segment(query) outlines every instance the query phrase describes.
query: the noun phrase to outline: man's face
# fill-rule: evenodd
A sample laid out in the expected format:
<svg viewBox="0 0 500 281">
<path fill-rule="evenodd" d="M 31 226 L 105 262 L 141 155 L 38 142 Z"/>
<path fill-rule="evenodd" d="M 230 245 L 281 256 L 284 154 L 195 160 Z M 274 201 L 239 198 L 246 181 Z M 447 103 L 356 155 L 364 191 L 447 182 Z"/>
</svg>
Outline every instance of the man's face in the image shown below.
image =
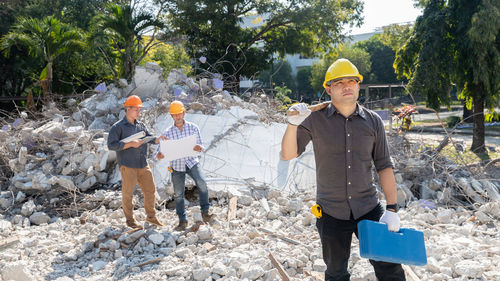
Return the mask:
<svg viewBox="0 0 500 281">
<path fill-rule="evenodd" d="M 128 107 L 126 112 L 126 116 L 130 119 L 131 119 L 135 120 L 139 118 L 140 114 L 141 108 L 137 107 Z"/>
<path fill-rule="evenodd" d="M 329 87 L 325 89 L 330 96 L 333 103 L 340 104 L 350 105 L 355 104 L 359 96 L 359 83 L 355 79 L 349 78 L 341 79 L 331 83 Z"/>
<path fill-rule="evenodd" d="M 185 112 L 181 112 L 183 113 L 175 114 L 171 114 L 172 117 L 174 121 L 175 126 L 176 125 L 181 125 L 185 122 L 184 121 Z"/>
</svg>

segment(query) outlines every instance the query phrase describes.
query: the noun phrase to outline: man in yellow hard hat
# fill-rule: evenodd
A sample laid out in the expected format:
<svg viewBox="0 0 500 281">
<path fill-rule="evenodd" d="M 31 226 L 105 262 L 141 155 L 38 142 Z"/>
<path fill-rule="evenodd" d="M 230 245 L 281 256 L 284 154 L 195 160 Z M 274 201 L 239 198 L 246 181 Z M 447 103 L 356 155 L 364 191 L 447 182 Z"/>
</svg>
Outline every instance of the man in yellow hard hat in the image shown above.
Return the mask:
<svg viewBox="0 0 500 281">
<path fill-rule="evenodd" d="M 288 125 L 282 141 L 282 158 L 289 161 L 303 153 L 308 143 L 312 140 L 316 166 L 318 215 L 316 223 L 322 244 L 323 256 L 326 265 L 325 280 L 349 280 L 350 275 L 347 269 L 353 232 L 357 235 L 357 223 L 365 219 L 386 223 L 390 231 L 398 232 L 400 225 L 398 212 L 396 184 L 383 122 L 381 118 L 374 112 L 365 108 L 357 103 L 360 88 L 359 84 L 363 79 L 354 65 L 348 59 L 338 59 L 327 70 L 323 85 L 327 93 L 331 98 L 331 103 L 322 109 L 312 113 L 304 103 L 293 105 L 289 111 L 297 114 L 291 114 L 287 117 Z M 405 274 L 400 264 L 370 260 L 378 280 L 405 280 Z M 378 199 L 378 192 L 372 181 L 372 161 L 377 171 L 387 204 L 385 210 Z"/>
<path fill-rule="evenodd" d="M 146 160 L 147 152 L 147 143 L 140 139 L 124 142 L 123 139 L 138 133 L 144 132 L 144 136 L 152 136 L 144 123 L 138 121 L 141 109 L 143 106 L 141 99 L 136 95 L 132 95 L 127 98 L 124 104 L 126 114 L 124 118 L 113 125 L 108 134 L 108 149 L 116 151 L 118 164 L 119 165 L 122 178 L 122 207 L 126 220 L 127 226 L 134 228 L 143 228 L 137 222 L 133 215 L 133 208 L 132 197 L 137 183 L 140 187 L 144 196 L 144 206 L 147 216 L 146 221 L 154 225 L 164 226 L 156 217 L 155 202 L 155 186 L 151 170 Z M 158 136 L 150 141 L 158 144 L 160 139 Z"/>
<path fill-rule="evenodd" d="M 197 187 L 200 199 L 200 207 L 202 214 L 202 218 L 204 222 L 211 222 L 213 219 L 213 215 L 209 213 L 209 199 L 208 188 L 203 174 L 199 166 L 199 157 L 186 157 L 171 161 L 170 165 L 172 176 L 172 181 L 174 189 L 174 199 L 176 207 L 176 212 L 179 218 L 179 223 L 175 230 L 180 231 L 185 230 L 188 224 L 184 202 L 185 182 L 185 177 L 187 173 L 194 180 Z M 173 101 L 170 105 L 169 111 L 175 123 L 165 131 L 161 136 L 167 139 L 181 139 L 192 135 L 196 135 L 196 144 L 193 148 L 194 151 L 203 152 L 202 141 L 199 129 L 195 124 L 184 120 L 186 112 L 184 105 L 181 101 Z M 156 158 L 163 159 L 164 155 L 159 151 Z"/>
</svg>

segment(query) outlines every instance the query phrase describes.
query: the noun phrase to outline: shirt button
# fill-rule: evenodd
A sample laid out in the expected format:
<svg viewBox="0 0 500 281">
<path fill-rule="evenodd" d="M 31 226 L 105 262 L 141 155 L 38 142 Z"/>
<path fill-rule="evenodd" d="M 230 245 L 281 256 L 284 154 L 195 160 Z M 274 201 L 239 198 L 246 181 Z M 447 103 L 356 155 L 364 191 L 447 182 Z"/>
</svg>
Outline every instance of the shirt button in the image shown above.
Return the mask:
<svg viewBox="0 0 500 281">
<path fill-rule="evenodd" d="M 348 168 L 350 169 L 351 167 L 349 164 Z"/>
<path fill-rule="evenodd" d="M 350 136 L 350 134 L 347 134 L 347 136 Z"/>
<path fill-rule="evenodd" d="M 346 152 L 350 153 L 350 150 L 349 150 Z"/>
<path fill-rule="evenodd" d="M 348 182 L 349 186 L 351 183 L 352 182 Z"/>
</svg>

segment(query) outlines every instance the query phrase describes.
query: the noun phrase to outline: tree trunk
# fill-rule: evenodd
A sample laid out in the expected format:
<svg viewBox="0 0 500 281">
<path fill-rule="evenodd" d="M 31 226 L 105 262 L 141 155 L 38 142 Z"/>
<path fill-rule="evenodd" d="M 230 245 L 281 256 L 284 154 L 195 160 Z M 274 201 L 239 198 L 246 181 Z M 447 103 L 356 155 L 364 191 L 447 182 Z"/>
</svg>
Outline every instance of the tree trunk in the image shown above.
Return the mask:
<svg viewBox="0 0 500 281">
<path fill-rule="evenodd" d="M 27 100 L 27 104 L 26 106 L 28 110 L 34 112 L 35 110 L 35 105 L 32 91 L 30 90 L 28 93 Z"/>
<path fill-rule="evenodd" d="M 474 153 L 486 153 L 487 151 L 485 147 L 485 136 L 484 113 L 484 98 L 480 92 L 480 87 L 476 86 L 474 87 L 475 93 L 474 92 L 473 107 L 473 138 L 472 142 L 471 149 Z"/>
<path fill-rule="evenodd" d="M 42 90 L 43 94 L 44 103 L 48 103 L 50 99 L 52 93 L 51 92 L 51 84 L 53 76 L 52 66 L 52 62 L 48 62 L 47 64 L 46 71 L 46 79 L 42 80 L 41 83 Z"/>
<path fill-rule="evenodd" d="M 43 95 L 43 99 L 44 103 L 47 103 L 49 101 L 50 91 L 50 81 L 47 79 L 43 79 L 45 80 L 40 81 Z"/>
<path fill-rule="evenodd" d="M 129 82 L 132 80 L 134 73 L 135 68 L 133 62 L 133 53 L 132 48 L 131 46 L 127 46 L 125 51 L 124 58 L 123 66 L 124 70 L 123 69 L 124 73 L 123 77 L 119 77 L 121 78 L 125 78 Z"/>
</svg>

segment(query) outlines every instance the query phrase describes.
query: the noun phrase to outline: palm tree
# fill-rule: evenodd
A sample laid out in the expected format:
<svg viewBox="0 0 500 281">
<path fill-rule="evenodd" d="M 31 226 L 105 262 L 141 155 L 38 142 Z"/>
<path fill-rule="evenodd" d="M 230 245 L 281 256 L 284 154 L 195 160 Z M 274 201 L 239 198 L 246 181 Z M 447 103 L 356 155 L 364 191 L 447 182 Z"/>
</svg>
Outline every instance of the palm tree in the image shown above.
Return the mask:
<svg viewBox="0 0 500 281">
<path fill-rule="evenodd" d="M 27 48 L 30 56 L 42 59 L 46 65 L 40 77 L 44 98 L 47 102 L 51 94 L 53 66 L 55 60 L 64 54 L 68 54 L 76 51 L 82 49 L 85 45 L 81 31 L 61 22 L 52 16 L 41 19 L 27 18 L 19 18 L 17 22 L 9 32 L 0 39 L 0 45 L 7 57 L 10 53 L 11 46 L 23 46 Z"/>
<path fill-rule="evenodd" d="M 109 4 L 105 13 L 96 16 L 95 20 L 98 33 L 93 35 L 93 39 L 104 39 L 105 44 L 111 42 L 113 50 L 117 53 L 120 64 L 118 68 L 118 73 L 113 69 L 114 73 L 121 78 L 131 79 L 135 68 L 145 56 L 150 49 L 160 42 L 154 41 L 157 31 L 164 26 L 162 22 L 156 19 L 154 15 L 144 11 L 136 12 L 136 8 L 128 4 Z M 150 35 L 147 43 L 143 44 L 145 40 L 143 34 L 153 31 L 152 35 Z M 108 58 L 108 64 L 112 60 Z M 104 53 L 102 46 L 100 50 Z"/>
</svg>

